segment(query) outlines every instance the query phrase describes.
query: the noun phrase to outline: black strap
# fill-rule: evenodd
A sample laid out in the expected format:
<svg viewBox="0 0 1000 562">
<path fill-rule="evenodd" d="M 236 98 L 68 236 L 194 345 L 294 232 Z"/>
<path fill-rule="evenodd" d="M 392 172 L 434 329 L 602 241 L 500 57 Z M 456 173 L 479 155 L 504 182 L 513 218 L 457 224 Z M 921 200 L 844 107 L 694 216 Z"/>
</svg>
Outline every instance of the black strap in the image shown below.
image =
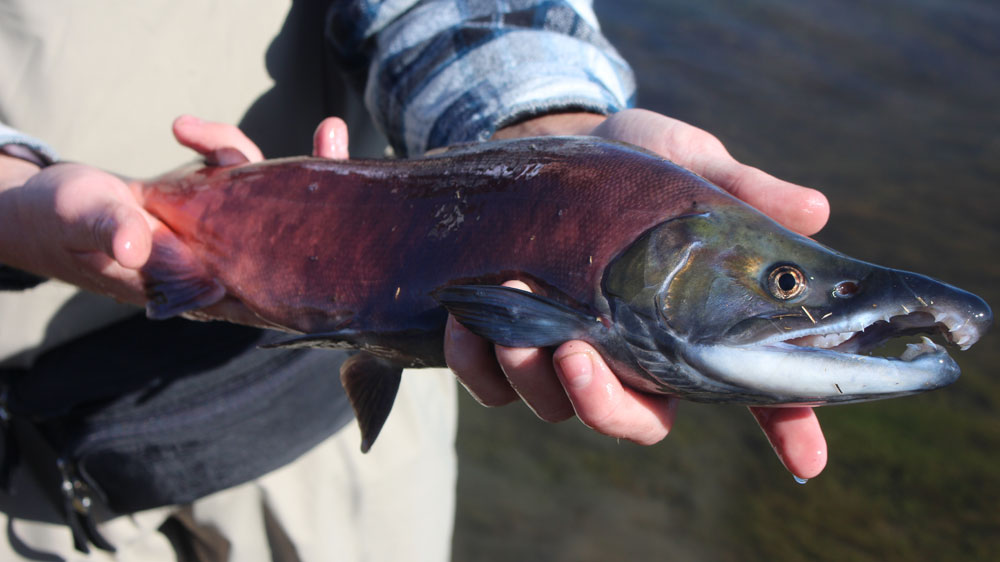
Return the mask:
<svg viewBox="0 0 1000 562">
<path fill-rule="evenodd" d="M 9 388 L 0 380 L 0 442 L 2 446 L 0 450 L 0 490 L 9 493 L 11 489 L 11 479 L 13 471 L 20 459 L 20 453 L 15 435 L 11 427 L 11 419 L 12 415 L 8 408 Z"/>
<path fill-rule="evenodd" d="M 2 264 L 0 264 L 0 291 L 18 291 L 32 288 L 42 283 L 47 280 L 46 278 Z"/>
<path fill-rule="evenodd" d="M 92 494 L 89 488 L 79 477 L 73 464 L 59 457 L 57 464 L 62 477 L 61 490 L 63 494 L 63 510 L 66 522 L 72 532 L 75 548 L 80 552 L 89 553 L 89 543 L 104 551 L 115 552 L 115 549 L 99 532 L 92 514 Z"/>
</svg>

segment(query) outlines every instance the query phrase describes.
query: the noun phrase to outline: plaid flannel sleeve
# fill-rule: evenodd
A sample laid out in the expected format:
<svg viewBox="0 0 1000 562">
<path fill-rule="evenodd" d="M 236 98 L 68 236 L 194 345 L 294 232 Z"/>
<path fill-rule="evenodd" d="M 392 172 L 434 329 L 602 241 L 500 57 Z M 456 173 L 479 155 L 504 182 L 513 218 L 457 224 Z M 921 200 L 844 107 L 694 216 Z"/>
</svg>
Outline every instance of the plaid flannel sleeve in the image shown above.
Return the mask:
<svg viewBox="0 0 1000 562">
<path fill-rule="evenodd" d="M 328 39 L 343 67 L 364 85 L 366 105 L 399 155 L 415 155 L 439 146 L 489 138 L 498 128 L 535 116 L 562 111 L 586 111 L 608 114 L 633 104 L 636 84 L 630 67 L 601 34 L 589 0 L 341 0 L 332 6 L 327 27 Z"/>
</svg>

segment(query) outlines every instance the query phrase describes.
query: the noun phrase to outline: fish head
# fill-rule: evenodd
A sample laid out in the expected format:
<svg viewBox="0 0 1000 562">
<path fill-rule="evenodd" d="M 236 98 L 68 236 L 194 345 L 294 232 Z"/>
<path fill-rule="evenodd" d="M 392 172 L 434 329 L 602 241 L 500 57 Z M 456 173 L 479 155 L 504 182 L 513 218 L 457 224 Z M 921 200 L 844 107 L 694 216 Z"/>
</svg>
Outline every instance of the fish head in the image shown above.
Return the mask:
<svg viewBox="0 0 1000 562">
<path fill-rule="evenodd" d="M 942 346 L 925 337 L 905 346 L 897 357 L 869 353 L 893 347 L 885 342 L 899 337 L 938 334 L 942 343 L 968 349 L 993 323 L 991 308 L 978 296 L 933 279 L 856 260 L 786 229 L 751 208 L 736 204 L 681 216 L 651 229 L 609 266 L 603 286 L 617 323 L 631 333 L 625 339 L 641 367 L 661 384 L 695 400 L 760 404 L 815 404 L 862 401 L 916 393 L 948 385 L 959 376 L 959 368 Z M 669 359 L 661 364 L 649 359 L 658 353 Z"/>
</svg>

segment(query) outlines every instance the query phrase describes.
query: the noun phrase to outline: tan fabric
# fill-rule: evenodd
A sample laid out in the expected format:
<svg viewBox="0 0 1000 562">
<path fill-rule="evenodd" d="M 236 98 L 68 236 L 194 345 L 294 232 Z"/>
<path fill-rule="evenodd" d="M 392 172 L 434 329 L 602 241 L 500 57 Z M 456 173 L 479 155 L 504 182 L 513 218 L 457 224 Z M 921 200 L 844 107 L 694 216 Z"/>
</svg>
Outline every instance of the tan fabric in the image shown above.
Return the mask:
<svg viewBox="0 0 1000 562">
<path fill-rule="evenodd" d="M 255 2 L 252 10 L 239 2 L 148 0 L 142 2 L 38 0 L 3 0 L 0 4 L 0 104 L 0 121 L 50 143 L 64 159 L 83 162 L 137 178 L 154 175 L 193 158 L 193 154 L 173 141 L 169 125 L 178 114 L 195 113 L 206 119 L 237 123 L 246 109 L 273 84 L 260 57 L 279 30 L 290 3 L 286 1 Z M 115 321 L 130 313 L 105 298 L 79 292 L 64 285 L 54 285 L 20 295 L 0 292 L 0 360 L 20 353 L 18 365 L 30 364 L 41 341 L 51 345 Z M 46 335 L 48 319 L 60 313 L 60 339 Z M 35 312 L 29 317 L 22 313 L 27 306 Z"/>
<path fill-rule="evenodd" d="M 403 382 L 393 412 L 371 452 L 366 455 L 359 452 L 360 434 L 354 422 L 295 462 L 254 481 L 207 497 L 194 503 L 190 511 L 194 521 L 218 532 L 229 541 L 229 560 L 244 562 L 287 560 L 272 557 L 273 539 L 269 540 L 264 515 L 268 509 L 290 540 L 301 561 L 387 561 L 438 562 L 449 559 L 453 518 L 456 465 L 453 440 L 456 429 L 456 388 L 449 371 L 441 370 L 404 371 Z M 12 530 L 13 541 L 0 541 L 0 561 L 51 559 L 43 555 L 57 554 L 68 560 L 92 561 L 155 562 L 175 560 L 175 553 L 166 537 L 157 530 L 169 514 L 169 509 L 158 509 L 116 519 L 101 526 L 101 532 L 119 549 L 115 555 L 94 549 L 88 557 L 74 550 L 69 530 L 64 526 L 0 515 L 0 525 Z M 27 475 L 19 471 L 16 498 L 0 494 L 0 509 L 10 502 L 41 501 L 41 492 L 28 486 Z"/>
<path fill-rule="evenodd" d="M 315 71 L 322 60 L 319 31 L 322 2 L 211 0 L 144 0 L 138 3 L 112 0 L 0 0 L 0 121 L 49 142 L 65 158 L 140 177 L 157 174 L 193 158 L 193 154 L 175 143 L 168 129 L 173 118 L 184 112 L 223 122 L 239 123 L 270 156 L 308 152 L 313 128 L 326 114 L 360 113 L 358 100 L 323 96 L 344 89 L 334 76 L 323 77 Z M 214 529 L 227 540 L 231 561 L 272 560 L 272 553 L 293 551 L 300 560 L 445 560 L 449 554 L 454 503 L 456 398 L 452 375 L 443 369 L 405 372 L 394 410 L 371 454 L 360 455 L 358 427 L 352 424 L 293 463 L 254 482 L 204 498 L 185 511 L 186 522 Z M 12 540 L 0 541 L 0 560 L 45 559 L 146 561 L 175 560 L 175 551 L 158 530 L 172 510 L 160 509 L 115 519 L 101 526 L 103 534 L 120 549 L 116 557 L 94 549 L 88 558 L 73 550 L 69 529 L 22 515 L 48 506 L 23 470 L 15 474 L 18 496 L 0 496 L 1 522 Z M 28 294 L 0 294 L 0 360 L 14 356 L 27 363 L 45 339 L 52 343 L 84 333 L 119 318 L 124 310 L 102 298 L 49 284 Z M 385 143 L 361 119 L 349 120 L 352 155 L 377 155 Z M 290 544 L 276 546 L 275 523 Z"/>
<path fill-rule="evenodd" d="M 136 3 L 113 0 L 0 0 L 0 121 L 47 142 L 65 159 L 87 163 L 127 176 L 150 177 L 195 159 L 194 153 L 176 143 L 169 129 L 174 118 L 185 113 L 225 123 L 239 123 L 270 157 L 310 152 L 313 128 L 328 114 L 348 118 L 352 155 L 380 156 L 386 143 L 369 122 L 358 99 L 337 76 L 321 75 L 323 1 L 272 0 L 247 3 L 236 0 L 145 0 Z M 28 366 L 43 342 L 47 347 L 118 320 L 135 310 L 64 286 L 48 286 L 24 294 L 0 293 L 0 364 Z M 48 319 L 59 313 L 60 324 L 55 333 L 47 333 Z M 29 320 L 22 312 L 27 307 L 35 311 Z"/>
</svg>

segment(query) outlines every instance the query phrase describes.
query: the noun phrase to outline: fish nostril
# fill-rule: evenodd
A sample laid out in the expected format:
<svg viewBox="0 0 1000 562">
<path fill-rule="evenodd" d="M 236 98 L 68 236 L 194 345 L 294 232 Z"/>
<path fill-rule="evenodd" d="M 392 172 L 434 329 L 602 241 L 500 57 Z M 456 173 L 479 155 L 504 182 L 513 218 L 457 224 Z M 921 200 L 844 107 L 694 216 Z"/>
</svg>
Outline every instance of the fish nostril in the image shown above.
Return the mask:
<svg viewBox="0 0 1000 562">
<path fill-rule="evenodd" d="M 853 296 L 858 292 L 860 288 L 856 282 L 850 281 L 843 281 L 836 285 L 833 291 L 833 296 L 839 298 L 849 298 Z"/>
</svg>

